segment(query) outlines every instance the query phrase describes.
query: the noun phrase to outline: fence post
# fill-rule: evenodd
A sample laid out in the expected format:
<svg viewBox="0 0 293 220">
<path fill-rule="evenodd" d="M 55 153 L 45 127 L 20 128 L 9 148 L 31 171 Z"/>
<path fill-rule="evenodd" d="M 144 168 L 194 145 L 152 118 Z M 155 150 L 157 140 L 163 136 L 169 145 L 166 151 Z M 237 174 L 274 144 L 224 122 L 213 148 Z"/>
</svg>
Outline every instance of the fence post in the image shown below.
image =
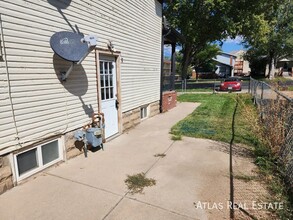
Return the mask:
<svg viewBox="0 0 293 220">
<path fill-rule="evenodd" d="M 249 94 L 251 90 L 251 75 L 249 78 L 248 91 Z"/>
<path fill-rule="evenodd" d="M 213 94 L 215 94 L 216 84 L 215 86 L 216 82 L 216 79 L 214 79 L 214 85 Z"/>
<path fill-rule="evenodd" d="M 263 100 L 264 88 L 264 83 L 262 83 L 261 90 L 261 102 Z"/>
</svg>

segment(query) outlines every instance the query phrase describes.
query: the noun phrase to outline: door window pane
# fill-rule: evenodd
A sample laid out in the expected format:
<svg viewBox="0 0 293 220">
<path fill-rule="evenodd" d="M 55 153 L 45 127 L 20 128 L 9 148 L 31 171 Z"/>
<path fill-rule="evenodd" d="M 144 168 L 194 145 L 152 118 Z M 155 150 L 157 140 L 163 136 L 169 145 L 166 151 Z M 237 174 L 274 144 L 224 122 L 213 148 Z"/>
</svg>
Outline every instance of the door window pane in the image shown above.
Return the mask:
<svg viewBox="0 0 293 220">
<path fill-rule="evenodd" d="M 104 88 L 102 88 L 101 91 L 101 99 L 104 100 L 105 100 L 105 95 Z"/>
<path fill-rule="evenodd" d="M 104 74 L 107 74 L 108 73 L 108 69 L 109 63 L 108 62 L 104 62 L 104 68 L 105 66 L 104 70 Z"/>
<path fill-rule="evenodd" d="M 106 84 L 105 82 L 105 87 L 108 87 L 109 85 L 109 75 L 105 75 L 105 80 Z"/>
<path fill-rule="evenodd" d="M 100 74 L 103 74 L 104 70 L 104 63 L 102 62 L 100 62 Z"/>
<path fill-rule="evenodd" d="M 110 90 L 110 97 L 111 99 L 114 98 L 113 89 L 113 87 L 111 87 Z"/>
<path fill-rule="evenodd" d="M 38 167 L 39 166 L 37 160 L 37 149 L 33 149 L 33 150 L 28 151 L 24 153 L 18 155 L 17 158 L 17 164 L 18 168 L 19 176 L 25 173 Z"/>
<path fill-rule="evenodd" d="M 105 86 L 104 81 L 105 75 L 101 75 L 100 77 L 101 83 L 101 87 L 104 87 Z"/>
<path fill-rule="evenodd" d="M 42 153 L 43 165 L 44 165 L 53 161 L 59 158 L 59 152 L 58 141 L 55 141 L 48 144 L 44 145 L 41 147 Z"/>
<path fill-rule="evenodd" d="M 112 62 L 109 62 L 109 74 L 112 74 L 113 70 L 113 66 Z"/>
<path fill-rule="evenodd" d="M 108 76 L 110 77 L 110 86 L 113 86 L 113 75 Z"/>
<path fill-rule="evenodd" d="M 109 90 L 110 89 L 106 88 L 106 99 L 109 99 Z"/>
</svg>

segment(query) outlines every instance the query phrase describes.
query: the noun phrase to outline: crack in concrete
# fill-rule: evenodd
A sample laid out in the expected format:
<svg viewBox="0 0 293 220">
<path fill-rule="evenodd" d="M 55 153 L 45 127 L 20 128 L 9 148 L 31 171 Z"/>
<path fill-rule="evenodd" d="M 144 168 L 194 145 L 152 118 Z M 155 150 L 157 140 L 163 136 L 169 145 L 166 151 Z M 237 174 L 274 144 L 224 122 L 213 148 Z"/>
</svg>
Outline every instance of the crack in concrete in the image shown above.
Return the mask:
<svg viewBox="0 0 293 220">
<path fill-rule="evenodd" d="M 155 208 L 157 208 L 168 212 L 172 214 L 176 214 L 176 215 L 184 217 L 190 219 L 195 220 L 199 220 L 201 219 L 194 218 L 187 215 L 181 214 L 171 210 L 164 208 L 160 206 L 155 205 L 150 203 L 139 200 L 135 198 L 128 197 L 126 196 L 125 198 L 138 202 L 144 204 L 151 206 Z"/>
<path fill-rule="evenodd" d="M 53 174 L 45 172 L 43 172 L 47 175 L 61 179 L 77 184 L 81 185 L 95 189 L 108 193 L 112 194 L 116 196 L 123 197 L 123 195 L 116 193 L 113 192 L 108 190 L 93 186 L 88 184 L 73 180 L 66 178 Z"/>
<path fill-rule="evenodd" d="M 162 159 L 164 158 L 161 157 L 157 159 L 157 161 L 144 173 L 146 174 L 151 170 L 152 170 L 157 163 Z M 167 153 L 171 148 L 174 144 L 175 142 L 174 140 L 170 145 L 163 153 L 164 154 L 168 155 L 167 154 Z"/>
</svg>

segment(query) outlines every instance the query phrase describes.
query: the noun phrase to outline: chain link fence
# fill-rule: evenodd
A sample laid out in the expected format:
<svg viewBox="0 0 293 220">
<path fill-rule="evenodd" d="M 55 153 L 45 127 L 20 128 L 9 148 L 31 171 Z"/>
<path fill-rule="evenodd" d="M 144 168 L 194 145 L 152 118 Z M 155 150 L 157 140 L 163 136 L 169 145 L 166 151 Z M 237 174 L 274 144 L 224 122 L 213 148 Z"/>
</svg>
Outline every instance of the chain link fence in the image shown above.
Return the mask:
<svg viewBox="0 0 293 220">
<path fill-rule="evenodd" d="M 252 95 L 254 99 L 254 102 L 257 106 L 260 117 L 260 120 L 263 126 L 264 131 L 263 131 L 266 135 L 266 139 L 272 150 L 279 158 L 285 166 L 285 175 L 287 178 L 290 185 L 293 186 L 293 100 L 289 97 L 285 95 L 281 92 L 264 82 L 256 80 L 251 77 L 249 85 L 249 91 Z"/>
</svg>

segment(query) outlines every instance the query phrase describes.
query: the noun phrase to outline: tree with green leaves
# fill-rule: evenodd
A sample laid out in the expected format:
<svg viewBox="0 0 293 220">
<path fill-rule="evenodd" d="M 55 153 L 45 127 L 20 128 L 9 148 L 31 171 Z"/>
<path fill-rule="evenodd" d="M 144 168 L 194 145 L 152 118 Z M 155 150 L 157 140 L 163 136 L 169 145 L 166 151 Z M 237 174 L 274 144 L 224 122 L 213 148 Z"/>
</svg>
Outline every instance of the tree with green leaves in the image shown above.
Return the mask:
<svg viewBox="0 0 293 220">
<path fill-rule="evenodd" d="M 222 52 L 221 48 L 218 45 L 214 44 L 209 44 L 209 43 L 201 50 L 192 57 L 191 66 L 192 64 L 195 70 L 200 69 L 198 68 L 204 69 L 207 71 L 213 71 L 215 67 L 215 63 L 214 59 Z"/>
<path fill-rule="evenodd" d="M 229 17 L 226 15 L 230 8 L 229 1 L 222 0 L 173 0 L 166 3 L 164 7 L 164 13 L 171 25 L 179 31 L 185 37 L 185 42 L 181 42 L 183 56 L 182 61 L 182 68 L 183 78 L 185 77 L 189 65 L 192 63 L 193 59 L 197 54 L 205 49 L 209 43 L 226 38 L 228 35 L 229 31 L 227 31 L 231 26 Z"/>
<path fill-rule="evenodd" d="M 199 53 L 204 50 L 207 44 L 217 41 L 221 41 L 229 37 L 233 38 L 238 35 L 242 35 L 247 43 L 255 48 L 259 45 L 274 45 L 269 52 L 269 57 L 276 57 L 276 52 L 282 50 L 290 44 L 290 38 L 289 27 L 285 25 L 288 19 L 283 16 L 284 11 L 284 7 L 279 5 L 286 5 L 291 5 L 291 0 L 285 0 L 286 4 L 280 0 L 194 0 L 172 0 L 165 2 L 164 9 L 164 13 L 171 25 L 179 31 L 185 38 L 185 42 L 181 42 L 183 58 L 182 61 L 182 73 L 186 73 L 188 67 L 192 62 L 193 58 Z M 279 44 L 279 39 L 286 35 L 288 37 L 285 43 Z M 280 27 L 285 30 L 276 35 L 272 34 L 279 30 Z M 276 50 L 277 44 L 281 46 Z M 262 49 L 268 51 L 267 47 Z M 291 17 L 293 13 L 289 13 Z"/>
<path fill-rule="evenodd" d="M 283 58 L 293 57 L 293 0 L 286 0 L 280 1 L 276 0 L 273 4 L 263 4 L 263 8 L 262 12 L 258 16 L 258 25 L 254 25 L 252 22 L 248 23 L 247 28 L 247 32 L 245 35 L 245 39 L 247 43 L 248 47 L 248 58 L 255 62 L 256 65 L 258 65 L 257 60 L 264 61 L 262 60 L 266 60 L 269 65 L 269 76 L 271 79 L 274 77 L 275 65 L 277 61 Z M 257 19 L 251 20 L 256 21 Z"/>
</svg>

